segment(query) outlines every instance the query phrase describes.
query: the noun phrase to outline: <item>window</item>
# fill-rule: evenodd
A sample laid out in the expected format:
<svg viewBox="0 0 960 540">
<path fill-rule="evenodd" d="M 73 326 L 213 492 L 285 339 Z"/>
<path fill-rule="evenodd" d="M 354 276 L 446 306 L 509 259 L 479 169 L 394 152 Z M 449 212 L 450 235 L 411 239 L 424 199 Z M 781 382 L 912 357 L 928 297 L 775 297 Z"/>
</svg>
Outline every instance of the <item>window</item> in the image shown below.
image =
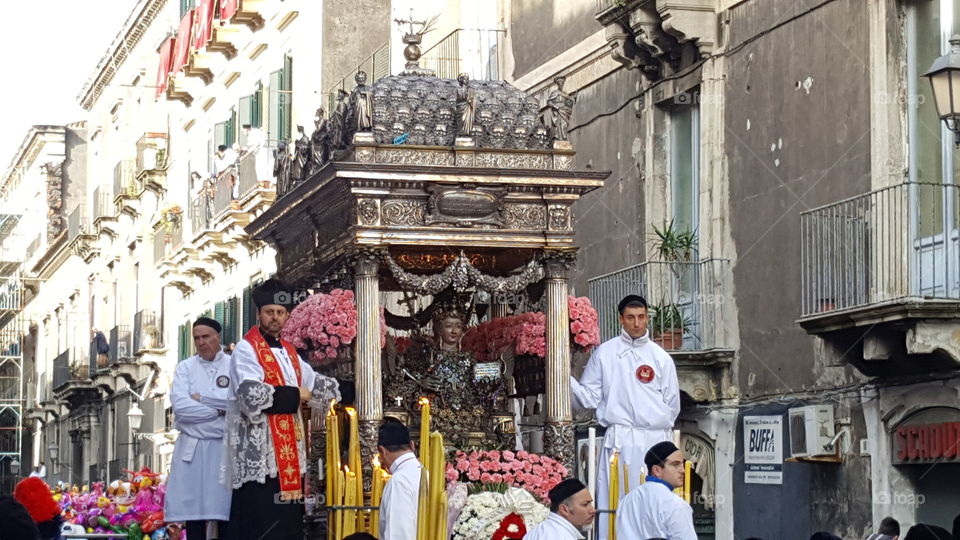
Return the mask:
<svg viewBox="0 0 960 540">
<path fill-rule="evenodd" d="M 220 145 L 231 146 L 236 142 L 236 132 L 237 114 L 235 110 L 231 110 L 229 119 L 214 126 L 214 150 L 220 146 Z"/>
<path fill-rule="evenodd" d="M 670 183 L 672 206 L 672 217 L 676 229 L 680 231 L 691 231 L 697 233 L 699 226 L 699 122 L 699 111 L 697 106 L 681 106 L 670 111 Z"/>
<path fill-rule="evenodd" d="M 270 146 L 275 146 L 278 141 L 289 141 L 292 133 L 292 57 L 285 55 L 283 68 L 270 74 L 269 95 L 270 103 L 268 123 L 268 138 Z"/>
<path fill-rule="evenodd" d="M 242 303 L 242 310 L 241 331 L 245 332 L 257 324 L 257 317 L 256 319 L 257 310 L 252 298 L 252 292 L 254 288 L 254 284 L 245 288 L 243 292 Z"/>
<path fill-rule="evenodd" d="M 180 18 L 182 19 L 187 12 L 195 7 L 196 1 L 194 0 L 180 0 Z"/>
<path fill-rule="evenodd" d="M 239 114 L 239 125 L 242 126 L 247 124 L 258 128 L 262 126 L 262 88 L 258 88 L 256 92 L 248 96 L 241 98 L 238 106 Z"/>
<path fill-rule="evenodd" d="M 958 260 L 957 251 L 960 247 L 960 188 L 941 186 L 957 184 L 955 179 L 960 171 L 960 161 L 952 134 L 938 116 L 929 81 L 923 76 L 936 58 L 949 51 L 948 39 L 953 32 L 954 0 L 905 0 L 904 36 L 906 67 L 906 98 L 905 109 L 908 131 L 908 179 L 911 183 L 910 190 L 911 209 L 910 224 L 916 258 L 912 263 L 917 266 L 912 286 L 923 294 L 960 294 L 960 271 L 954 261 Z"/>
</svg>

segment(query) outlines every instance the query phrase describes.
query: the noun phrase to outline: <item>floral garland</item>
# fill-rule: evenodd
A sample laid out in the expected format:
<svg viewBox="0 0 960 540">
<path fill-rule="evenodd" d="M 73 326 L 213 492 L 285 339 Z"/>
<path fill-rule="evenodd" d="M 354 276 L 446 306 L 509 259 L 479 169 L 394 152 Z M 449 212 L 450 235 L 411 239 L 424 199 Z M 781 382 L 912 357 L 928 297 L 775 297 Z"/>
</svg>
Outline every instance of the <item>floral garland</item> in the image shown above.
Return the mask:
<svg viewBox="0 0 960 540">
<path fill-rule="evenodd" d="M 502 318 L 493 319 L 468 330 L 462 341 L 462 348 L 474 353 L 479 362 L 494 360 L 501 351 L 513 344 L 516 355 L 530 355 L 544 358 L 546 354 L 546 315 L 541 312 L 529 312 Z M 589 298 L 568 296 L 571 340 L 575 350 L 586 351 L 600 343 L 600 334 L 597 311 L 591 305 Z"/>
<path fill-rule="evenodd" d="M 529 529 L 543 521 L 549 516 L 549 509 L 535 500 L 529 492 L 518 488 L 508 488 L 505 493 L 499 493 L 487 491 L 470 495 L 453 529 L 453 540 L 485 540 L 490 539 L 505 540 L 522 538 Z"/>
<path fill-rule="evenodd" d="M 461 253 L 451 264 L 438 274 L 423 276 L 407 272 L 388 254 L 383 255 L 384 261 L 393 276 L 403 289 L 424 295 L 436 295 L 452 285 L 455 291 L 462 292 L 473 285 L 488 292 L 516 293 L 544 278 L 544 268 L 534 260 L 523 267 L 519 274 L 501 278 L 484 274 L 474 267 L 466 256 Z"/>
<path fill-rule="evenodd" d="M 310 358 L 317 362 L 334 359 L 345 349 L 352 344 L 357 335 L 357 313 L 354 294 L 352 290 L 335 289 L 328 294 L 316 293 L 311 295 L 293 309 L 287 322 L 282 331 L 282 337 L 292 343 L 298 349 L 310 351 Z M 380 313 L 380 347 L 385 345 L 387 330 L 382 307 Z"/>
<path fill-rule="evenodd" d="M 452 463 L 447 464 L 445 475 L 449 482 L 471 482 L 471 491 L 476 492 L 487 490 L 504 491 L 507 487 L 524 489 L 544 501 L 548 501 L 548 492 L 565 478 L 568 472 L 563 464 L 549 457 L 523 451 L 516 452 L 508 451 L 473 451 L 469 453 L 457 450 Z"/>
</svg>

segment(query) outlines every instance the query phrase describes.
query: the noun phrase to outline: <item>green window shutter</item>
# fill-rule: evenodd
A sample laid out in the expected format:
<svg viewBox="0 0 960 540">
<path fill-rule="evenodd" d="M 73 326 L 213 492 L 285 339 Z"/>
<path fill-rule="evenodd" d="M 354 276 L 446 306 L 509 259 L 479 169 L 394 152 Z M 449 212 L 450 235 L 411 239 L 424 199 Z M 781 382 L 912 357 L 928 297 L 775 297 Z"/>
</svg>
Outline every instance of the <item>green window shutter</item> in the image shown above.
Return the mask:
<svg viewBox="0 0 960 540">
<path fill-rule="evenodd" d="M 225 144 L 228 146 L 232 146 L 236 142 L 237 126 L 237 113 L 235 109 L 232 109 L 230 118 L 226 123 Z"/>
<path fill-rule="evenodd" d="M 223 340 L 224 344 L 235 343 L 239 340 L 237 329 L 237 323 L 239 300 L 237 297 L 232 297 L 225 302 L 223 336 Z"/>
<path fill-rule="evenodd" d="M 241 327 L 240 329 L 242 333 L 245 333 L 254 325 L 249 322 L 252 315 L 253 315 L 251 287 L 244 288 L 242 295 L 242 302 Z"/>
<path fill-rule="evenodd" d="M 279 121 L 280 117 L 279 107 L 281 92 L 281 71 L 276 71 L 270 74 L 268 90 L 269 107 L 268 124 L 268 136 L 269 144 L 274 145 L 280 140 L 280 125 Z"/>
<path fill-rule="evenodd" d="M 281 102 L 283 108 L 281 112 L 281 127 L 280 132 L 282 141 L 291 139 L 292 129 L 292 57 L 285 54 L 281 85 L 283 92 Z"/>
<path fill-rule="evenodd" d="M 263 90 L 262 85 L 258 85 L 257 91 L 251 96 L 250 113 L 249 123 L 254 127 L 258 128 L 262 127 L 262 102 Z"/>
<path fill-rule="evenodd" d="M 225 302 L 217 302 L 214 307 L 214 314 L 213 318 L 219 322 L 222 326 L 224 324 L 225 306 Z"/>
</svg>

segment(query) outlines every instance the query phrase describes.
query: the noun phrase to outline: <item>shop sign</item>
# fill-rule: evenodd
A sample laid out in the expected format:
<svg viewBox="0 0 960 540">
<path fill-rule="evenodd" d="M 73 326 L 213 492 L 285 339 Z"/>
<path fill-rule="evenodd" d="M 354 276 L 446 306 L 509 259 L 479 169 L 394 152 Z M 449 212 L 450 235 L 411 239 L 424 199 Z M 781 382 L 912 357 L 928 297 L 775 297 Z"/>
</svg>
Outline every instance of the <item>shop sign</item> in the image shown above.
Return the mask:
<svg viewBox="0 0 960 540">
<path fill-rule="evenodd" d="M 893 464 L 916 464 L 950 462 L 960 462 L 960 421 L 924 424 L 904 425 L 897 427 L 894 433 Z"/>
<path fill-rule="evenodd" d="M 782 484 L 783 440 L 783 416 L 743 416 L 745 477 L 744 482 L 750 484 Z"/>
</svg>

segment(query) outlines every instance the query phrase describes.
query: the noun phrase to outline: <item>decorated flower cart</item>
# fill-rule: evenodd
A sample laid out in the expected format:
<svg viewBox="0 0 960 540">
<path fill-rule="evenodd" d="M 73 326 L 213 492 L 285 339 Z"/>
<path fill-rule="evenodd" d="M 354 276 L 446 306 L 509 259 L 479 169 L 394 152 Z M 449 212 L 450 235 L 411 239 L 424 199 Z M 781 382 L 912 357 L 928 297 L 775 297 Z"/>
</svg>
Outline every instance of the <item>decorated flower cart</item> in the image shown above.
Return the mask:
<svg viewBox="0 0 960 540">
<path fill-rule="evenodd" d="M 252 237 L 272 244 L 278 252 L 278 276 L 305 292 L 284 333 L 309 355 L 314 367 L 355 384 L 355 416 L 337 418 L 344 427 L 355 417 L 359 458 L 349 458 L 360 489 L 374 496 L 379 472 L 372 467 L 378 428 L 386 414 L 401 419 L 417 434 L 420 396 L 430 399 L 434 427 L 444 435 L 448 480 L 503 485 L 494 498 L 517 507 L 518 516 L 531 511 L 519 489 L 543 503 L 543 466 L 514 451 L 517 410 L 510 410 L 510 399 L 542 394 L 544 451 L 553 475 L 572 470 L 574 449 L 569 378 L 572 348 L 587 349 L 599 340 L 596 315 L 587 300 L 568 297 L 567 274 L 576 257 L 571 206 L 586 193 L 602 186 L 608 172 L 574 169 L 574 151 L 565 137 L 572 99 L 550 99 L 546 105 L 501 81 L 443 80 L 417 65 L 419 35 L 413 31 L 405 37 L 407 70 L 368 85 L 362 72 L 351 94 L 342 93 L 333 112 L 318 109 L 314 134 L 296 142 L 294 155 L 281 155 L 278 200 L 246 228 Z M 521 469 L 472 470 L 470 463 L 484 448 L 521 463 Z M 311 419 L 313 457 L 330 456 L 326 421 Z M 538 480 L 522 469 L 524 463 L 538 466 Z"/>
</svg>

